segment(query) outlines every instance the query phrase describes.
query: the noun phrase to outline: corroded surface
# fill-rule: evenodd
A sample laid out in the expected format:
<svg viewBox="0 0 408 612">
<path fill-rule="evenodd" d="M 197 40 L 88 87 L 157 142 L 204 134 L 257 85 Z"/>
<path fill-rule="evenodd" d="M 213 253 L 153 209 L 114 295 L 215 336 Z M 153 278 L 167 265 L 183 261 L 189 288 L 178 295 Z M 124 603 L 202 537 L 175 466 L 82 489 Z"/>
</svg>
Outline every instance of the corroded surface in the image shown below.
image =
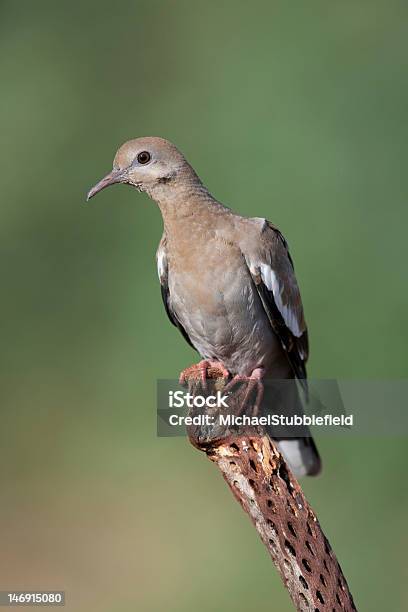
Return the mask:
<svg viewBox="0 0 408 612">
<path fill-rule="evenodd" d="M 299 484 L 288 469 L 281 455 L 273 445 L 267 436 L 259 436 L 255 431 L 252 435 L 232 437 L 206 453 L 217 464 L 235 496 L 250 517 L 269 552 L 289 592 L 297 610 L 319 612 L 345 611 L 350 612 L 356 609 L 345 579 L 335 556 L 321 529 L 318 521 L 303 493 Z"/>
</svg>

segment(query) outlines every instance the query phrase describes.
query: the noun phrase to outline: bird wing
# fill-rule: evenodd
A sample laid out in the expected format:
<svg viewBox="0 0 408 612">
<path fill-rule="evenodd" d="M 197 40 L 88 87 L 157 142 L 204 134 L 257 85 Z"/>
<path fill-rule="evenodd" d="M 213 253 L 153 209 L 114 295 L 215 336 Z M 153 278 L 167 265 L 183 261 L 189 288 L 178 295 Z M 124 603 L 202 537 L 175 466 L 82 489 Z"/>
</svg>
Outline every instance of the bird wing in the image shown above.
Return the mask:
<svg viewBox="0 0 408 612">
<path fill-rule="evenodd" d="M 168 316 L 173 325 L 177 327 L 187 342 L 196 350 L 191 341 L 186 331 L 180 322 L 171 306 L 170 295 L 168 280 L 168 264 L 166 248 L 166 236 L 164 232 L 156 253 L 157 266 L 159 279 L 160 281 L 162 298 L 165 309 Z"/>
<path fill-rule="evenodd" d="M 257 247 L 244 254 L 245 258 L 264 308 L 273 329 L 280 341 L 295 375 L 299 380 L 307 395 L 307 377 L 305 365 L 308 357 L 308 336 L 299 288 L 295 276 L 293 262 L 290 255 L 286 241 L 280 231 L 268 221 L 263 220 L 260 238 Z"/>
</svg>

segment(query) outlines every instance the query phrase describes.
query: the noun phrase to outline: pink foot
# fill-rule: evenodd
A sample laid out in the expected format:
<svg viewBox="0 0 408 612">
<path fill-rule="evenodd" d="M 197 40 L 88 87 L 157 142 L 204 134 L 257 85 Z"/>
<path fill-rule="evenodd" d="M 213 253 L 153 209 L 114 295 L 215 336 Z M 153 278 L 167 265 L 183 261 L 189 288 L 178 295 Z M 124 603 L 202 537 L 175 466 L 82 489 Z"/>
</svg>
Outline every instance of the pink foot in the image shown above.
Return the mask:
<svg viewBox="0 0 408 612">
<path fill-rule="evenodd" d="M 252 413 L 255 417 L 257 415 L 263 398 L 264 388 L 262 381 L 265 372 L 263 367 L 259 367 L 254 369 L 249 377 L 248 376 L 236 375 L 225 387 L 223 391 L 226 392 L 230 391 L 239 384 L 246 383 L 247 387 L 243 400 L 241 404 L 239 414 L 242 414 L 246 408 L 252 393 L 255 392 L 255 402 L 253 405 Z"/>
<path fill-rule="evenodd" d="M 223 379 L 226 380 L 229 378 L 230 374 L 229 372 L 221 362 L 214 360 L 203 360 L 199 362 L 199 363 L 189 367 L 182 371 L 179 378 L 179 384 L 183 385 L 187 384 L 189 379 L 191 378 L 195 379 L 199 378 L 204 388 L 206 387 L 207 381 L 209 377 L 208 373 L 209 369 L 215 369 L 219 371 Z"/>
</svg>

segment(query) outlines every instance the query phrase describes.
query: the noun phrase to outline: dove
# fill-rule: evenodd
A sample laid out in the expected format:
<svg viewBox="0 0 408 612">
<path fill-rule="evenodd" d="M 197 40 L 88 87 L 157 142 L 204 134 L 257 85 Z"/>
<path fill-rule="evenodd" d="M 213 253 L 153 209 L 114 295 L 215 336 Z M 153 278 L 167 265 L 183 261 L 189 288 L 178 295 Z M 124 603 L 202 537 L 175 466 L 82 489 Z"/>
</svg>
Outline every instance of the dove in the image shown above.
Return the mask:
<svg viewBox="0 0 408 612">
<path fill-rule="evenodd" d="M 293 402 L 295 412 L 302 412 L 299 392 L 307 399 L 307 383 L 308 335 L 300 292 L 287 242 L 279 229 L 265 218 L 252 218 L 239 215 L 212 196 L 195 171 L 175 145 L 160 137 L 142 137 L 127 141 L 117 150 L 111 171 L 89 190 L 87 201 L 110 185 L 121 183 L 130 185 L 140 192 L 145 192 L 159 207 L 163 221 L 163 233 L 157 252 L 157 266 L 164 306 L 170 320 L 179 330 L 185 339 L 202 357 L 198 365 L 204 381 L 209 367 L 218 367 L 226 378 L 230 378 L 229 386 L 245 380 L 256 390 L 256 409 L 267 399 L 263 397 L 263 380 L 291 380 L 287 401 Z M 314 475 L 320 472 L 321 460 L 313 439 L 308 435 L 303 437 L 278 438 L 278 447 L 296 476 Z"/>
</svg>

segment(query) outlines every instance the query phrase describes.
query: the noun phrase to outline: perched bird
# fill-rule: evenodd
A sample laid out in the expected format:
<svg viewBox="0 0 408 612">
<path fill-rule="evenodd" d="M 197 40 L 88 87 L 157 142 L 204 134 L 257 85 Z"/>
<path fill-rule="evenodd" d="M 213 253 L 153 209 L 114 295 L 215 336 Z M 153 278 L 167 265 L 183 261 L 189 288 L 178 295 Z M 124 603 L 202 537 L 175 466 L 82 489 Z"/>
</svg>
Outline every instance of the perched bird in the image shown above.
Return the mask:
<svg viewBox="0 0 408 612">
<path fill-rule="evenodd" d="M 113 170 L 88 192 L 88 200 L 104 188 L 116 183 L 126 183 L 147 194 L 159 205 L 165 229 L 157 251 L 158 271 L 165 309 L 171 321 L 202 357 L 200 364 L 204 377 L 209 366 L 217 366 L 234 381 L 247 380 L 259 387 L 258 399 L 262 394 L 262 379 L 298 379 L 307 394 L 306 363 L 308 356 L 308 337 L 300 294 L 287 244 L 281 232 L 265 218 L 246 218 L 235 213 L 214 198 L 178 149 L 167 140 L 156 137 L 144 137 L 128 141 L 118 149 L 113 164 Z M 320 471 L 320 459 L 312 437 L 279 439 L 278 444 L 289 465 L 297 475 L 316 474 Z M 290 400 L 300 406 L 297 385 L 293 382 Z"/>
</svg>

